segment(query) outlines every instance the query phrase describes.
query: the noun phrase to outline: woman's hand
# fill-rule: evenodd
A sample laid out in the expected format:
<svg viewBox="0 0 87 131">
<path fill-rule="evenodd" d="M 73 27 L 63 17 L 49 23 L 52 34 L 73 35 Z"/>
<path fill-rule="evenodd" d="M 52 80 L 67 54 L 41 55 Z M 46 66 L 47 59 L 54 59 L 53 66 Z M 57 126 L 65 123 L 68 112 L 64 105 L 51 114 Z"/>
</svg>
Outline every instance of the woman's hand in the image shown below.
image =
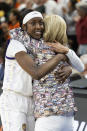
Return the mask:
<svg viewBox="0 0 87 131">
<path fill-rule="evenodd" d="M 55 41 L 55 43 L 51 43 L 47 42 L 46 44 L 50 47 L 51 50 L 57 53 L 60 53 L 67 54 L 69 50 L 69 48 L 64 46 L 58 42 Z"/>
<path fill-rule="evenodd" d="M 69 77 L 72 72 L 72 70 L 71 66 L 63 66 L 65 65 L 61 66 L 59 70 L 55 72 L 55 77 L 60 83 L 64 83 L 68 77 Z"/>
</svg>

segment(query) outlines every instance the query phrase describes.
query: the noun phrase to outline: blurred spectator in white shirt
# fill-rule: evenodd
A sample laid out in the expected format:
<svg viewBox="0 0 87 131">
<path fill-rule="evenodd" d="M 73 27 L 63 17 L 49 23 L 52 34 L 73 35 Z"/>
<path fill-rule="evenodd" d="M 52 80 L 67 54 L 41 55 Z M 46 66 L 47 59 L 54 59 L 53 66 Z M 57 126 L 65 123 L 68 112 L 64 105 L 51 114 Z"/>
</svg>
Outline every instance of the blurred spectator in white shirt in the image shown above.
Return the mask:
<svg viewBox="0 0 87 131">
<path fill-rule="evenodd" d="M 63 16 L 62 8 L 64 7 L 67 8 L 67 4 L 69 0 L 58 0 L 57 5 L 58 3 L 58 15 Z"/>
<path fill-rule="evenodd" d="M 43 5 L 44 5 L 45 9 L 45 14 L 49 15 L 54 14 L 58 14 L 58 6 L 56 2 L 52 0 L 33 0 L 34 3 L 33 8 L 34 9 Z"/>
</svg>

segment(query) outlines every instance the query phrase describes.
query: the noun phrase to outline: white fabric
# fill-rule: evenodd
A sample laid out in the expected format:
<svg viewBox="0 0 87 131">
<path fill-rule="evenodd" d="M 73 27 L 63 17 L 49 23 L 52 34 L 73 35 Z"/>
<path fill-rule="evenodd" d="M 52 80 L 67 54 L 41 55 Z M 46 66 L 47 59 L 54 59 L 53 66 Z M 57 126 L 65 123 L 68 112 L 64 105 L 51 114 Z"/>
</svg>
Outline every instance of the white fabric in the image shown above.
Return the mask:
<svg viewBox="0 0 87 131">
<path fill-rule="evenodd" d="M 35 124 L 35 131 L 73 131 L 73 127 L 74 117 L 73 116 L 69 117 L 63 116 L 48 116 L 50 117 L 46 117 L 38 118 Z"/>
<path fill-rule="evenodd" d="M 80 72 L 83 72 L 85 68 L 84 65 L 77 55 L 75 53 L 73 50 L 69 49 L 69 51 L 66 55 L 68 58 L 72 66 Z"/>
<path fill-rule="evenodd" d="M 22 129 L 22 125 L 25 124 L 26 124 L 26 131 L 34 131 L 35 119 L 34 121 L 33 111 L 34 107 L 33 106 L 33 101 L 32 97 L 26 97 L 22 96 L 10 91 L 4 91 L 1 96 L 0 99 L 0 110 L 2 125 L 3 127 L 3 131 L 25 131 Z"/>
<path fill-rule="evenodd" d="M 58 15 L 58 7 L 56 2 L 52 0 L 48 0 L 44 5 L 46 9 L 46 14 L 49 15 L 55 14 Z"/>
<path fill-rule="evenodd" d="M 18 8 L 19 11 L 21 11 L 26 8 L 26 4 L 22 3 L 24 4 L 21 4 Z"/>
<path fill-rule="evenodd" d="M 57 4 L 58 6 L 58 15 L 62 16 L 63 18 L 63 13 L 62 9 L 63 7 L 67 9 L 69 8 L 67 8 L 68 2 L 70 0 L 58 0 Z"/>
<path fill-rule="evenodd" d="M 39 17 L 43 19 L 43 17 L 41 13 L 37 11 L 34 11 L 29 13 L 24 17 L 23 22 L 23 24 L 25 24 L 30 20 L 34 18 Z"/>
<path fill-rule="evenodd" d="M 58 0 L 58 5 L 61 5 L 61 7 L 66 7 L 67 9 L 67 5 L 69 1 L 70 0 Z"/>
<path fill-rule="evenodd" d="M 31 76 L 20 67 L 16 60 L 12 60 L 6 59 L 5 66 L 5 72 L 3 84 L 3 90 L 11 90 L 21 94 L 21 95 L 28 96 L 32 96 L 32 80 Z M 7 49 L 6 56 L 9 57 L 15 57 L 15 54 L 21 51 L 23 51 L 27 52 L 25 48 L 21 43 L 16 40 L 11 40 Z"/>
</svg>

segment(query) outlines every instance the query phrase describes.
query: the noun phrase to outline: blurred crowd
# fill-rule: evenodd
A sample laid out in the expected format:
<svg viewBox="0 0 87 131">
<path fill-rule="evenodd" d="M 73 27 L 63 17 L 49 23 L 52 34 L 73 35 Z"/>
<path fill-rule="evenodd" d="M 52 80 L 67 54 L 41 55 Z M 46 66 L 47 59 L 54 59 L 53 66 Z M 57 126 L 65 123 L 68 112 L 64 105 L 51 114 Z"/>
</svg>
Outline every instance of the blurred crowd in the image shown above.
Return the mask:
<svg viewBox="0 0 87 131">
<path fill-rule="evenodd" d="M 21 27 L 20 26 L 19 22 L 23 11 L 27 8 L 27 9 L 31 9 L 39 11 L 44 15 L 42 16 L 54 14 L 62 16 L 65 20 L 67 25 L 67 32 L 68 42 L 68 46 L 76 52 L 78 56 L 81 56 L 85 54 L 85 62 L 83 63 L 87 64 L 86 62 L 87 46 L 87 0 L 0 0 L 0 81 L 4 80 L 3 79 L 4 73 L 4 68 L 5 52 L 8 43 L 11 38 L 10 35 L 9 31 L 15 28 Z"/>
</svg>

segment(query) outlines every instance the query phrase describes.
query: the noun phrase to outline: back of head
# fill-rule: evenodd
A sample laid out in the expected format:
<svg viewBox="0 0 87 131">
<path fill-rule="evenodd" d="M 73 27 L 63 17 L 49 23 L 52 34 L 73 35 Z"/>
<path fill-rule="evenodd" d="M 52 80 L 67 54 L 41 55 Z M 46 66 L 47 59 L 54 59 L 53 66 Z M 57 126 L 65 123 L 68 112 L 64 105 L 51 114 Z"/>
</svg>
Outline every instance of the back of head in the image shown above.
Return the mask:
<svg viewBox="0 0 87 131">
<path fill-rule="evenodd" d="M 48 42 L 54 42 L 55 40 L 59 42 L 64 45 L 66 45 L 67 41 L 66 28 L 66 24 L 63 18 L 57 15 L 49 15 L 51 16 L 47 16 L 44 18 L 45 28 L 44 36 L 43 36 L 45 41 Z"/>
<path fill-rule="evenodd" d="M 77 11 L 78 9 L 82 11 L 86 14 L 87 14 L 87 1 L 81 1 L 77 3 L 76 6 Z"/>
</svg>

